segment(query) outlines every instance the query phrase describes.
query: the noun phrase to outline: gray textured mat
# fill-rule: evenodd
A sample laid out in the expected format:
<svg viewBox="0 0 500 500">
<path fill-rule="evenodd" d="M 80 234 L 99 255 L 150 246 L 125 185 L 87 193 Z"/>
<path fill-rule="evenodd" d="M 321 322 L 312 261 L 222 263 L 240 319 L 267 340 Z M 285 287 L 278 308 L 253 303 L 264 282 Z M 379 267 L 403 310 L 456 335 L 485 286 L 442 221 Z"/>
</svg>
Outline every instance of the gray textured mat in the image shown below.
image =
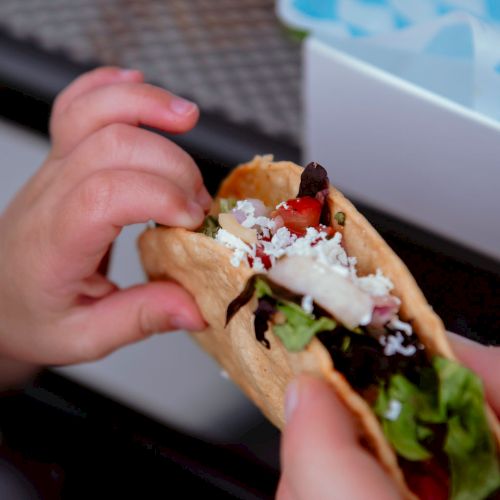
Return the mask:
<svg viewBox="0 0 500 500">
<path fill-rule="evenodd" d="M 75 61 L 118 65 L 142 69 L 148 79 L 195 100 L 206 110 L 219 112 L 235 123 L 250 124 L 270 136 L 284 136 L 297 145 L 300 134 L 300 48 L 298 43 L 289 37 L 274 15 L 274 0 L 0 0 L 0 26 L 19 39 L 30 39 L 48 50 L 62 50 Z"/>
</svg>

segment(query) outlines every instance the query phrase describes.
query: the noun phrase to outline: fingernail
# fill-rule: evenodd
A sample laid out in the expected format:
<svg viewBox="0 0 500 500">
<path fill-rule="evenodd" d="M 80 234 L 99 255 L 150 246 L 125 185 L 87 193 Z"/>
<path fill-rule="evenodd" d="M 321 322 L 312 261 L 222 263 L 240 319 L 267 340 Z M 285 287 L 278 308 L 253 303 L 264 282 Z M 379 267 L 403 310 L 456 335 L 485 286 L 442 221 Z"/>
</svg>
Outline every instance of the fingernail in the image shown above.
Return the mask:
<svg viewBox="0 0 500 500">
<path fill-rule="evenodd" d="M 120 70 L 119 75 L 122 79 L 133 80 L 143 76 L 142 72 L 138 70 L 134 69 L 122 69 L 124 70 Z"/>
<path fill-rule="evenodd" d="M 293 414 L 297 406 L 299 397 L 298 383 L 297 380 L 293 380 L 288 386 L 286 391 L 285 400 L 285 419 L 287 423 L 291 420 Z"/>
<path fill-rule="evenodd" d="M 204 186 L 202 186 L 202 187 L 198 193 L 197 198 L 197 200 L 202 207 L 206 210 L 209 210 L 212 204 L 212 198 Z"/>
<path fill-rule="evenodd" d="M 192 102 L 178 97 L 174 97 L 170 103 L 170 108 L 174 113 L 179 115 L 184 116 L 191 114 L 197 108 L 196 104 Z"/>
<path fill-rule="evenodd" d="M 190 200 L 188 202 L 188 210 L 192 217 L 197 220 L 202 219 L 204 216 L 204 210 L 202 206 L 197 202 Z"/>
</svg>

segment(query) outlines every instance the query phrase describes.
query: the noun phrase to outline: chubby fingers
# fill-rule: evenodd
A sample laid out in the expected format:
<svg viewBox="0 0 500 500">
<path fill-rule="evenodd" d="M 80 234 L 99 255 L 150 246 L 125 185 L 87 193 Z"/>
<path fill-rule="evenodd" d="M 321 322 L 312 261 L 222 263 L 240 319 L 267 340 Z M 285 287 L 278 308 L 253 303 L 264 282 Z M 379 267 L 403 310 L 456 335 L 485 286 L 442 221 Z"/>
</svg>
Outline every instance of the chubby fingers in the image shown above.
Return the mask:
<svg viewBox="0 0 500 500">
<path fill-rule="evenodd" d="M 122 123 L 136 126 L 143 125 L 174 133 L 181 133 L 190 130 L 197 122 L 199 114 L 196 104 L 185 100 L 161 88 L 148 84 L 132 81 L 120 81 L 93 87 L 76 95 L 73 99 L 55 108 L 51 123 L 51 131 L 55 156 L 60 157 L 65 155 L 88 136 L 112 123 Z"/>
<path fill-rule="evenodd" d="M 287 392 L 287 424 L 283 434 L 281 451 L 282 467 L 282 476 L 279 493 L 283 498 L 306 499 L 312 498 L 319 499 L 396 499 L 400 498 L 395 486 L 373 457 L 359 444 L 359 437 L 352 417 L 337 398 L 333 390 L 324 381 L 308 376 L 303 375 L 291 384 Z"/>
<path fill-rule="evenodd" d="M 193 159 L 183 150 L 171 141 L 155 133 L 124 124 L 116 123 L 107 126 L 90 136 L 69 155 L 62 165 L 58 166 L 57 179 L 64 179 L 65 185 L 73 185 L 82 181 L 87 177 L 99 171 L 104 171 L 118 168 L 155 174 L 169 180 L 177 185 L 185 191 L 187 196 L 199 199 L 199 203 L 206 209 L 210 207 L 211 199 L 204 186 L 201 174 Z"/>
<path fill-rule="evenodd" d="M 117 67 L 108 66 L 106 67 L 100 67 L 85 73 L 78 77 L 61 92 L 58 95 L 53 106 L 51 120 L 57 119 L 68 107 L 73 100 L 85 93 L 97 88 L 114 83 L 123 82 L 134 82 L 138 83 L 144 80 L 143 74 L 139 70 L 124 69 Z"/>
<path fill-rule="evenodd" d="M 178 284 L 166 282 L 155 282 L 113 292 L 91 305 L 79 308 L 66 319 L 65 330 L 69 333 L 64 337 L 55 339 L 54 353 L 48 353 L 53 363 L 62 364 L 96 360 L 103 357 L 124 345 L 142 340 L 154 333 L 179 329 L 202 330 L 206 325 L 192 297 Z"/>
<path fill-rule="evenodd" d="M 139 285 L 120 291 L 110 283 L 106 285 L 103 278 L 96 277 L 102 281 L 102 293 L 107 292 L 100 299 L 75 306 L 56 323 L 42 335 L 34 336 L 31 343 L 27 343 L 21 338 L 12 340 L 8 346 L 8 352 L 12 352 L 13 357 L 29 362 L 41 364 L 61 365 L 92 361 L 102 358 L 122 346 L 145 339 L 154 333 L 180 329 L 189 330 L 203 330 L 206 325 L 193 298 L 179 284 L 167 282 L 158 282 Z"/>
<path fill-rule="evenodd" d="M 451 343 L 456 356 L 468 367 L 473 371 L 483 380 L 486 396 L 488 401 L 497 415 L 500 415 L 500 392 L 498 389 L 498 382 L 500 379 L 500 347 L 485 346 L 453 333 L 448 332 L 448 337 Z"/>
<path fill-rule="evenodd" d="M 116 237 L 123 226 L 153 220 L 165 225 L 194 229 L 202 223 L 205 212 L 198 202 L 191 198 L 178 186 L 163 177 L 151 173 L 114 169 L 95 173 L 77 185 L 60 200 L 58 205 L 51 208 L 53 215 L 49 228 L 44 234 L 50 243 L 52 255 L 60 277 L 69 282 L 91 274 L 106 252 L 109 245 Z"/>
</svg>

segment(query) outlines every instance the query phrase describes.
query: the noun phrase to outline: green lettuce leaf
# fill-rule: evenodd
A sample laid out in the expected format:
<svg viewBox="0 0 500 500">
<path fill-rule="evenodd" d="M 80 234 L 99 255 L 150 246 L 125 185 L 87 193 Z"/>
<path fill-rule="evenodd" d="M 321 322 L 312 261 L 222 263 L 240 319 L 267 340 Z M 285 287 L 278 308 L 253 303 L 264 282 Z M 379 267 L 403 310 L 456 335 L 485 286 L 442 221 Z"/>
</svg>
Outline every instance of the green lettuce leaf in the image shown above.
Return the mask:
<svg viewBox="0 0 500 500">
<path fill-rule="evenodd" d="M 333 330 L 336 326 L 336 322 L 332 319 L 325 317 L 321 317 L 317 320 L 314 315 L 306 312 L 298 305 L 292 302 L 284 301 L 278 301 L 277 308 L 286 317 L 286 322 L 282 324 L 273 324 L 273 333 L 278 336 L 288 351 L 294 352 L 298 352 L 304 349 L 316 334 L 322 331 Z"/>
<path fill-rule="evenodd" d="M 257 278 L 255 281 L 254 286 L 255 293 L 257 298 L 260 298 L 267 295 L 268 296 L 273 297 L 273 293 L 271 288 L 269 285 L 265 280 L 261 278 Z"/>
<path fill-rule="evenodd" d="M 274 294 L 269 284 L 263 279 L 257 278 L 254 285 L 257 298 L 268 296 L 276 300 L 276 309 L 283 314 L 285 318 L 285 322 L 281 324 L 274 324 L 272 327 L 274 334 L 279 337 L 288 351 L 294 352 L 298 352 L 304 349 L 316 334 L 322 331 L 332 330 L 336 327 L 336 323 L 333 319 L 325 317 L 316 318 L 313 314 L 310 314 L 303 310 L 301 306 L 291 301 L 285 300 L 278 297 Z"/>
<path fill-rule="evenodd" d="M 432 431 L 418 422 L 418 413 L 423 396 L 418 387 L 413 384 L 402 375 L 395 375 L 391 377 L 389 386 L 387 390 L 381 389 L 374 408 L 377 415 L 382 418 L 382 425 L 385 434 L 399 455 L 409 460 L 424 460 L 430 458 L 432 454 L 419 442 L 425 437 L 432 435 Z M 397 404 L 399 408 L 395 413 L 391 412 L 391 404 Z"/>
<path fill-rule="evenodd" d="M 425 460 L 431 456 L 427 446 L 435 436 L 431 426 L 444 425 L 445 437 L 442 447 L 448 457 L 451 477 L 450 488 L 450 499 L 455 500 L 470 500 L 483 499 L 500 487 L 500 472 L 496 446 L 486 418 L 484 394 L 480 379 L 466 368 L 455 362 L 439 357 L 433 357 L 432 367 L 423 370 L 419 387 L 412 383 L 402 375 L 398 374 L 392 376 L 386 388 L 381 386 L 374 410 L 381 420 L 384 432 L 399 455 L 409 460 Z M 391 406 L 397 405 L 398 411 L 391 411 Z"/>
<path fill-rule="evenodd" d="M 447 432 L 445 440 L 444 449 L 449 458 L 451 473 L 451 499 L 456 500 L 464 500 L 484 498 L 500 487 L 500 472 L 495 441 L 489 427 L 485 412 L 485 402 L 482 384 L 479 378 L 466 368 L 455 362 L 440 358 L 434 358 L 433 365 L 439 378 L 439 400 L 441 405 L 446 408 L 448 413 Z"/>
</svg>

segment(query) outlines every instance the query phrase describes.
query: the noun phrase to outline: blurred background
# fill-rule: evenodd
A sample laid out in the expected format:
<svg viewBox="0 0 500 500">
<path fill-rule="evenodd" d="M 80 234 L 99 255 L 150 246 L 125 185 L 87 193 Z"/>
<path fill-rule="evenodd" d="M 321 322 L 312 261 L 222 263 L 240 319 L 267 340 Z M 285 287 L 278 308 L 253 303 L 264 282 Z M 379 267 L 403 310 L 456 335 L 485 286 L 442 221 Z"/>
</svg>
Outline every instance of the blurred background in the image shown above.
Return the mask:
<svg viewBox="0 0 500 500">
<path fill-rule="evenodd" d="M 375 144 L 368 139 L 375 126 L 384 131 L 384 120 L 369 121 L 379 112 L 377 100 L 349 99 L 352 79 L 343 80 L 338 60 L 321 65 L 314 82 L 325 82 L 321 99 L 313 105 L 315 85 L 307 84 L 312 56 L 303 59 L 305 31 L 278 20 L 272 0 L 49 0 L 1 0 L 0 13 L 0 210 L 41 163 L 49 149 L 47 123 L 54 96 L 80 73 L 99 65 L 116 65 L 143 70 L 148 80 L 197 102 L 203 113 L 198 127 L 184 136 L 172 138 L 194 156 L 212 193 L 229 168 L 258 154 L 273 153 L 277 159 L 334 161 L 343 188 L 354 197 L 361 210 L 403 258 L 448 328 L 480 341 L 496 343 L 500 329 L 500 267 L 493 248 L 498 240 L 498 226 L 475 227 L 485 235 L 486 246 L 475 246 L 473 237 L 445 230 L 453 222 L 430 226 L 353 188 L 366 175 L 356 167 L 351 151 L 370 147 L 369 158 L 376 164 L 375 154 L 388 152 L 380 133 Z M 215 493 L 218 498 L 272 498 L 277 482 L 279 435 L 210 359 L 196 347 L 185 333 L 161 335 L 121 350 L 98 362 L 47 371 L 20 393 L 5 395 L 0 402 L 0 424 L 5 438 L 3 455 L 19 466 L 44 498 L 85 496 L 106 485 L 109 491 L 140 491 L 150 499 L 174 477 L 187 494 Z M 116 283 L 124 287 L 144 280 L 134 242 L 143 227 L 125 228 L 113 250 L 110 273 Z M 476 136 L 498 140 L 496 128 L 467 115 Z M 335 112 L 316 114 L 332 88 L 340 100 Z M 447 119 L 457 124 L 464 111 L 444 106 Z M 397 89 L 383 97 L 387 110 L 399 100 Z M 422 103 L 412 104 L 420 111 L 435 98 L 425 94 Z M 410 197 L 425 205 L 425 193 L 415 191 Z M 396 187 L 390 180 L 385 183 L 385 199 Z M 408 137 L 409 148 L 422 149 L 421 143 Z M 460 133 L 466 148 L 469 120 Z M 402 151 L 389 139 L 393 151 Z M 476 155 L 476 168 L 483 161 Z M 493 203 L 488 194 L 483 203 Z"/>
</svg>

